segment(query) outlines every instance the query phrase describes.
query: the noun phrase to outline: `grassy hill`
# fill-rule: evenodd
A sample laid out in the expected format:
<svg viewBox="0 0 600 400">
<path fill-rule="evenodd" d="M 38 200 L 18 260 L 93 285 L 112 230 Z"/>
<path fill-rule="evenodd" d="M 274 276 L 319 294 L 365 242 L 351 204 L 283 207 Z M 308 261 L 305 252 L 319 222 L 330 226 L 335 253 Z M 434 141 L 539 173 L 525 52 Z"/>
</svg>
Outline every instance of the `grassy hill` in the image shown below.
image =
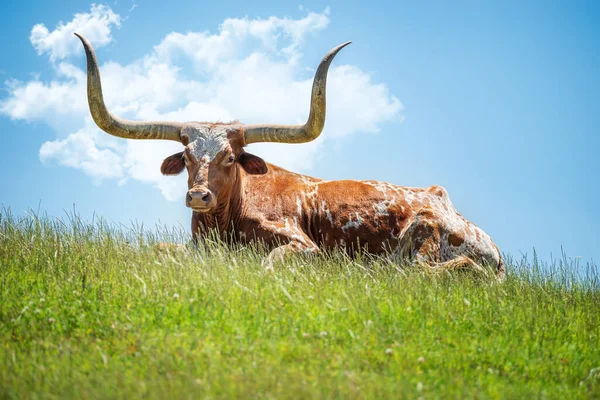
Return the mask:
<svg viewBox="0 0 600 400">
<path fill-rule="evenodd" d="M 214 241 L 196 249 L 167 253 L 154 251 L 153 244 L 160 240 L 181 240 L 184 233 L 164 231 L 151 233 L 108 226 L 103 222 L 84 223 L 73 217 L 69 221 L 31 216 L 15 218 L 5 211 L 0 216 L 0 398 L 200 398 L 242 397 L 279 398 L 465 398 L 600 398 L 600 293 L 597 267 L 589 266 L 585 281 L 577 278 L 565 259 L 542 271 L 536 259 L 517 263 L 508 259 L 506 280 L 500 285 L 494 278 L 464 273 L 432 273 L 416 267 L 394 265 L 384 259 L 360 258 L 352 260 L 338 253 L 310 259 L 295 258 L 268 274 L 260 264 L 265 252 L 258 248 L 228 248 Z"/>
</svg>

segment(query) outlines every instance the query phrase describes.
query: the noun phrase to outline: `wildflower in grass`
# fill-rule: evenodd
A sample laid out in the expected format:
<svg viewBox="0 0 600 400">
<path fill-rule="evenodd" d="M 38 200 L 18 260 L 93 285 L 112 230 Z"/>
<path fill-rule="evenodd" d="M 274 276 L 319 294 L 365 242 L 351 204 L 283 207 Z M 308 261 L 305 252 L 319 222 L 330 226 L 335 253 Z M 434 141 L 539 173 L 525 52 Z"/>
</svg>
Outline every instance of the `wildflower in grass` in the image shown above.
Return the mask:
<svg viewBox="0 0 600 400">
<path fill-rule="evenodd" d="M 321 337 L 326 337 L 328 333 L 325 331 L 321 331 L 320 334 Z"/>
<path fill-rule="evenodd" d="M 173 294 L 173 298 L 175 299 L 179 299 L 179 297 L 180 297 L 178 293 L 174 293 L 176 294 Z"/>
<path fill-rule="evenodd" d="M 425 361 L 424 357 L 419 357 L 417 361 L 419 362 L 417 363 L 424 363 Z"/>
<path fill-rule="evenodd" d="M 48 319 L 48 322 L 51 324 L 55 323 L 55 319 L 51 317 L 51 318 Z"/>
<path fill-rule="evenodd" d="M 393 350 L 390 348 L 386 348 L 385 353 L 387 355 L 391 355 L 393 354 Z"/>
</svg>

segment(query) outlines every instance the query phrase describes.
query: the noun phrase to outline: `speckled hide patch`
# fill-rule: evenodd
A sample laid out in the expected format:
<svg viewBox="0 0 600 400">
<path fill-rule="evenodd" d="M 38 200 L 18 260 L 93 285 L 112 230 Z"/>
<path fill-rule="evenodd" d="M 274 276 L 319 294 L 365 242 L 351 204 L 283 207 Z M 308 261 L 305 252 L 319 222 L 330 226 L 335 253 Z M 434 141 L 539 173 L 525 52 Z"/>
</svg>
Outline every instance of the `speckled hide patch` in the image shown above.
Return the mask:
<svg viewBox="0 0 600 400">
<path fill-rule="evenodd" d="M 182 130 L 181 135 L 182 141 L 186 146 L 191 156 L 197 161 L 211 162 L 220 152 L 228 150 L 231 151 L 231 147 L 227 134 L 240 128 L 234 124 L 214 124 L 212 125 L 204 123 L 188 123 Z"/>
<path fill-rule="evenodd" d="M 465 255 L 487 264 L 498 265 L 500 261 L 500 254 L 487 234 L 460 215 L 453 206 L 446 191 L 441 187 L 417 188 L 403 187 L 375 181 L 324 181 L 300 176 L 298 185 L 305 188 L 290 195 L 296 205 L 296 219 L 304 221 L 304 231 L 312 242 L 323 248 L 346 247 L 351 253 L 360 247 L 372 253 L 381 253 L 385 251 L 398 249 L 405 256 L 435 262 L 444 262 L 460 255 Z"/>
</svg>

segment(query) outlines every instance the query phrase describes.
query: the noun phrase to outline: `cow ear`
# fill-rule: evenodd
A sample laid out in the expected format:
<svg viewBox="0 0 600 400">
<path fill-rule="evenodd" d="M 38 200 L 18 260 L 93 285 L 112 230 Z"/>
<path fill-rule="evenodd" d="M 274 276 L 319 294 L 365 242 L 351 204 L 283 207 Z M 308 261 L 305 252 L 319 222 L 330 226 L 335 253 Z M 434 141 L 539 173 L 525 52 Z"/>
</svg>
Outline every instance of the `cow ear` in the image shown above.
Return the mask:
<svg viewBox="0 0 600 400">
<path fill-rule="evenodd" d="M 263 159 L 255 155 L 245 152 L 238 157 L 237 161 L 243 168 L 247 173 L 255 175 L 260 175 L 265 174 L 268 170 L 266 163 Z"/>
<path fill-rule="evenodd" d="M 177 175 L 182 172 L 185 167 L 185 161 L 183 157 L 183 152 L 179 152 L 168 157 L 164 160 L 161 166 L 161 173 L 164 175 Z"/>
</svg>

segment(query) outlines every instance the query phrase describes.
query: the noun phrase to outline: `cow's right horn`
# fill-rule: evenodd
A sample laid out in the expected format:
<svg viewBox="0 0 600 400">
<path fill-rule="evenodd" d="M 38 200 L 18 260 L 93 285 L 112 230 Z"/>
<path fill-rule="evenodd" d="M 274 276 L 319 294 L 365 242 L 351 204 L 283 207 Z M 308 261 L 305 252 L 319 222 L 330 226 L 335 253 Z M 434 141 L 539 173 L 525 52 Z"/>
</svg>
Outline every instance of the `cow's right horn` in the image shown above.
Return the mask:
<svg viewBox="0 0 600 400">
<path fill-rule="evenodd" d="M 146 122 L 125 120 L 114 116 L 108 111 L 104 103 L 98 64 L 94 50 L 90 43 L 86 38 L 76 32 L 75 34 L 82 42 L 85 49 L 87 61 L 87 93 L 89 106 L 92 117 L 95 122 L 101 129 L 110 134 L 119 137 L 133 139 L 162 139 L 180 141 L 180 134 L 183 124 L 175 122 L 157 121 L 150 121 Z"/>
<path fill-rule="evenodd" d="M 313 81 L 310 112 L 308 120 L 304 125 L 284 125 L 264 124 L 246 125 L 244 129 L 244 138 L 246 144 L 262 142 L 301 143 L 309 142 L 317 138 L 321 133 L 324 127 L 326 111 L 326 87 L 327 73 L 330 65 L 333 59 L 339 51 L 352 42 L 346 42 L 336 47 L 327 53 L 321 62 L 317 70 Z"/>
</svg>

